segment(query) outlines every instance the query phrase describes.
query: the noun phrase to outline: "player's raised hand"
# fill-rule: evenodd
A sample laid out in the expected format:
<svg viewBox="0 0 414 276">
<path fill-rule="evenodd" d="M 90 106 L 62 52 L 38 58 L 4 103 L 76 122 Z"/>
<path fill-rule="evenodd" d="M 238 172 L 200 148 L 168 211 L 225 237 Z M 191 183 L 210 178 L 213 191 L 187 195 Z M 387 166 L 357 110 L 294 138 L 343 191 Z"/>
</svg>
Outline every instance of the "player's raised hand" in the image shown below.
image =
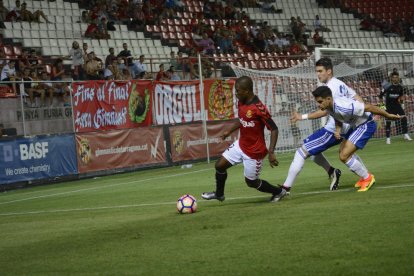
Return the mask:
<svg viewBox="0 0 414 276">
<path fill-rule="evenodd" d="M 293 114 L 292 115 L 290 119 L 290 120 L 292 123 L 296 123 L 298 121 L 302 119 L 302 115 L 298 113 L 295 111 L 291 113 Z"/>
<path fill-rule="evenodd" d="M 273 169 L 274 166 L 278 166 L 279 162 L 276 157 L 275 153 L 271 152 L 269 152 L 268 157 L 270 165 Z"/>
</svg>

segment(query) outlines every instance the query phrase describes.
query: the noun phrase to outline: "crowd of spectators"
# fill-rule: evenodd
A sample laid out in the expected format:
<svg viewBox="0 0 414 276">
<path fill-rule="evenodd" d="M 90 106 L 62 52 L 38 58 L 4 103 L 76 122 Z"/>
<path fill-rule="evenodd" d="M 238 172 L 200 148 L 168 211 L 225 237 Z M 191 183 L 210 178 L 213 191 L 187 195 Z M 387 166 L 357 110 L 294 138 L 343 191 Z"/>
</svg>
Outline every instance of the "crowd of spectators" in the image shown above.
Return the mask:
<svg viewBox="0 0 414 276">
<path fill-rule="evenodd" d="M 137 60 L 134 55 L 129 49 L 127 43 L 123 43 L 123 49 L 116 54 L 114 48 L 109 48 L 109 52 L 104 61 L 97 57 L 93 51 L 88 51 L 88 47 L 87 43 L 83 43 L 81 50 L 78 42 L 74 41 L 67 57 L 64 57 L 72 61 L 71 72 L 71 77 L 75 80 L 121 80 L 144 79 L 167 80 L 180 80 L 181 78 L 176 71 L 177 70 L 190 74 L 191 78 L 198 78 L 196 71 L 197 59 L 194 57 L 184 57 L 180 51 L 176 56 L 174 51 L 171 52 L 169 69 L 165 71 L 164 64 L 160 64 L 160 70 L 154 77 L 147 67 L 147 63 L 145 59 L 145 55 L 141 54 Z"/>
<path fill-rule="evenodd" d="M 39 10 L 33 11 L 33 12 L 27 9 L 27 5 L 24 1 L 22 4 L 20 0 L 16 0 L 15 6 L 10 9 L 6 8 L 2 0 L 0 2 L 0 22 L 9 21 L 21 21 L 41 23 L 43 22 L 42 20 L 47 23 L 51 23 L 46 16 L 43 11 Z"/>
<path fill-rule="evenodd" d="M 291 46 L 298 43 L 305 49 L 306 38 L 303 34 L 305 25 L 298 17 L 298 28 L 293 27 L 294 37 L 279 33 L 271 28 L 266 23 L 260 24 L 262 28 L 258 28 L 258 24 L 250 29 L 251 21 L 244 8 L 249 7 L 261 7 L 264 12 L 282 13 L 275 1 L 267 0 L 258 2 L 254 0 L 232 0 L 224 2 L 218 1 L 203 1 L 203 7 L 197 12 L 193 13 L 186 30 L 192 33 L 192 40 L 182 50 L 189 54 L 192 48 L 208 57 L 217 54 L 230 54 L 247 51 L 265 52 L 274 51 L 289 51 Z M 130 1 L 126 3 L 122 1 L 114 1 L 109 4 L 105 1 L 94 0 L 94 1 L 83 2 L 86 9 L 82 15 L 82 21 L 89 24 L 84 36 L 95 38 L 104 38 L 109 37 L 108 31 L 116 24 L 128 24 L 129 29 L 137 30 L 146 25 L 160 25 L 167 19 L 179 18 L 179 12 L 188 11 L 187 7 L 179 0 L 155 1 Z M 270 41 L 274 37 L 279 38 L 284 41 L 270 46 Z M 208 22 L 209 18 L 218 22 L 213 26 Z M 321 25 L 318 30 L 322 31 Z"/>
<path fill-rule="evenodd" d="M 376 18 L 371 15 L 364 15 L 360 23 L 360 30 L 371 31 L 381 31 L 385 37 L 403 37 L 405 41 L 414 41 L 414 18 L 405 19 L 399 18 L 392 19 L 386 20 L 387 19 Z"/>
<path fill-rule="evenodd" d="M 16 56 L 10 59 L 5 59 L 5 55 L 3 50 L 0 51 L 0 65 L 2 85 L 8 86 L 14 95 L 21 95 L 29 97 L 29 101 L 23 102 L 30 107 L 42 107 L 51 106 L 54 102 L 54 98 L 57 98 L 57 104 L 65 106 L 69 105 L 69 92 L 68 83 L 63 81 L 66 76 L 62 59 L 56 59 L 53 64 L 49 65 L 48 69 L 46 65 L 41 64 L 42 59 L 37 54 L 35 50 L 24 48 L 19 56 Z M 40 104 L 36 104 L 35 96 L 40 96 Z M 23 81 L 23 87 L 18 84 Z"/>
</svg>

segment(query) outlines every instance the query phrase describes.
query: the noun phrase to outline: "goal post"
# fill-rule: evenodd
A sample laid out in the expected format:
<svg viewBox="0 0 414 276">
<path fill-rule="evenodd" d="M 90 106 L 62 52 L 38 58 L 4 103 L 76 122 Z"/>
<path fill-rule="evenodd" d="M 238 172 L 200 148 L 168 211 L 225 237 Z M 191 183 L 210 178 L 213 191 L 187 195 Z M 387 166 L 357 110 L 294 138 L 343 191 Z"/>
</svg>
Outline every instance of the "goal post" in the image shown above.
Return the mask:
<svg viewBox="0 0 414 276">
<path fill-rule="evenodd" d="M 379 95 L 384 86 L 389 81 L 388 77 L 394 68 L 399 72 L 402 79 L 402 83 L 405 88 L 405 111 L 408 118 L 409 132 L 414 130 L 414 76 L 413 72 L 414 58 L 414 50 L 380 50 L 358 49 L 324 48 L 317 48 L 314 54 L 304 59 L 296 65 L 286 69 L 278 70 L 256 70 L 230 64 L 237 77 L 245 75 L 250 76 L 254 83 L 254 91 L 268 108 L 279 129 L 278 152 L 290 151 L 302 144 L 302 140 L 319 128 L 324 124 L 322 119 L 300 121 L 294 124 L 290 121 L 293 111 L 300 113 L 308 113 L 318 109 L 311 93 L 319 84 L 315 73 L 315 62 L 322 57 L 329 57 L 334 63 L 334 76 L 340 79 L 354 89 L 363 98 L 365 102 L 377 105 L 381 102 Z M 375 117 L 378 121 L 378 130 L 374 137 L 385 137 L 385 126 L 383 118 Z M 392 136 L 401 133 L 401 125 L 392 123 Z"/>
</svg>

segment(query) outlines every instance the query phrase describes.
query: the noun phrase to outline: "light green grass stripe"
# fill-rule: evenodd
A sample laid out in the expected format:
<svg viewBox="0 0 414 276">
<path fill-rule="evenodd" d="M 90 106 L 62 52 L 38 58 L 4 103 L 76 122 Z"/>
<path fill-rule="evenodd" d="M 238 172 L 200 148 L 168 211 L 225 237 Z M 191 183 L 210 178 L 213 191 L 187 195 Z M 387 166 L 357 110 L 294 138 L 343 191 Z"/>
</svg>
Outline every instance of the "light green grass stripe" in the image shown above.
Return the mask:
<svg viewBox="0 0 414 276">
<path fill-rule="evenodd" d="M 135 208 L 168 205 L 172 205 L 177 202 L 160 202 L 158 203 L 135 204 L 127 205 L 111 206 L 107 206 L 84 208 L 60 209 L 44 211 L 32 211 L 22 212 L 4 213 L 0 213 L 0 216 L 30 215 L 50 213 L 78 212 L 87 211 L 95 211 L 111 209 Z M 294 196 L 298 196 L 320 194 L 331 193 L 346 192 L 355 191 L 355 189 L 350 188 L 348 189 L 343 189 L 332 192 L 333 191 L 324 190 L 308 192 L 299 193 L 295 193 Z M 386 189 L 409 188 L 413 188 L 414 184 L 410 184 L 406 183 L 408 184 L 395 185 L 375 187 L 375 189 Z M 257 195 L 259 196 L 238 197 L 226 198 L 226 201 L 230 201 L 246 199 L 251 199 L 268 197 L 268 195 Z M 215 201 L 201 201 L 203 204 L 206 203 L 217 202 Z"/>
</svg>

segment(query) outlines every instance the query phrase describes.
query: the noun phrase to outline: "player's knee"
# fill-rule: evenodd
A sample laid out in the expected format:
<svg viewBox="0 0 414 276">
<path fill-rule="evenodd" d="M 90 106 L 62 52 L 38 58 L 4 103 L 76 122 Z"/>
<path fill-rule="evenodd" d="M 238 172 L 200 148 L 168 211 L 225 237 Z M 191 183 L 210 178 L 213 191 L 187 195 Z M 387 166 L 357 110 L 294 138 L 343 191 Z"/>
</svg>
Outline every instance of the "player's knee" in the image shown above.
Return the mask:
<svg viewBox="0 0 414 276">
<path fill-rule="evenodd" d="M 223 167 L 223 162 L 219 161 L 222 159 L 220 159 L 216 161 L 215 166 L 216 171 L 221 172 L 219 173 L 224 173 L 226 171 L 226 167 L 224 165 Z"/>
<path fill-rule="evenodd" d="M 253 180 L 246 178 L 245 177 L 245 181 L 247 185 L 248 186 L 252 188 L 258 188 L 260 180 L 258 179 Z"/>
<path fill-rule="evenodd" d="M 340 158 L 341 162 L 346 163 L 349 159 L 350 158 L 349 154 L 342 152 L 339 153 L 339 160 Z"/>
</svg>

